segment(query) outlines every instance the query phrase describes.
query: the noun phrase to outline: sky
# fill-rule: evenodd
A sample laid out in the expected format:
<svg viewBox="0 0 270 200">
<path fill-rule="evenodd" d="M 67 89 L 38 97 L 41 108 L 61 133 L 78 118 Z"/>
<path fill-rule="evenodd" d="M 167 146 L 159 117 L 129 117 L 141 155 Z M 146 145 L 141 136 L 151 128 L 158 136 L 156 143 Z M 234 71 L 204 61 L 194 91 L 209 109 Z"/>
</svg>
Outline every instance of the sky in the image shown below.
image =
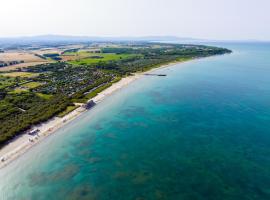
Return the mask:
<svg viewBox="0 0 270 200">
<path fill-rule="evenodd" d="M 232 40 L 244 40 L 248 39 L 265 40 L 270 40 L 270 0 L 0 0 L 0 5 L 1 9 L 0 14 L 0 37 L 10 37 L 40 35 L 53 34 L 83 36 L 131 36 L 172 36 L 187 37 L 205 39 Z"/>
</svg>

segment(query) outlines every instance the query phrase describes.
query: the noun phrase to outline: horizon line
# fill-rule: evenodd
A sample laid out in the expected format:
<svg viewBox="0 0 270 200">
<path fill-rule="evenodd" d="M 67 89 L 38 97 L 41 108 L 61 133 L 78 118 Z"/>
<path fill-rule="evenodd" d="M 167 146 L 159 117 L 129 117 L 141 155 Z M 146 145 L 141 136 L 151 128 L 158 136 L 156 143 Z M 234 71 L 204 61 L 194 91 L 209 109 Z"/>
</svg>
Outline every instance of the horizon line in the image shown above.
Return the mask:
<svg viewBox="0 0 270 200">
<path fill-rule="evenodd" d="M 61 37 L 80 38 L 88 38 L 111 39 L 125 39 L 132 38 L 136 39 L 151 38 L 170 38 L 175 40 L 179 39 L 180 40 L 193 40 L 200 41 L 219 42 L 234 42 L 241 41 L 260 42 L 270 42 L 270 40 L 256 39 L 216 39 L 204 38 L 188 37 L 184 36 L 168 35 L 150 35 L 130 36 L 115 36 L 103 35 L 99 36 L 95 35 L 74 35 L 54 34 L 49 34 L 51 33 L 47 34 L 28 35 L 8 36 L 0 36 L 0 39 L 20 39 L 24 38 L 53 37 Z"/>
</svg>

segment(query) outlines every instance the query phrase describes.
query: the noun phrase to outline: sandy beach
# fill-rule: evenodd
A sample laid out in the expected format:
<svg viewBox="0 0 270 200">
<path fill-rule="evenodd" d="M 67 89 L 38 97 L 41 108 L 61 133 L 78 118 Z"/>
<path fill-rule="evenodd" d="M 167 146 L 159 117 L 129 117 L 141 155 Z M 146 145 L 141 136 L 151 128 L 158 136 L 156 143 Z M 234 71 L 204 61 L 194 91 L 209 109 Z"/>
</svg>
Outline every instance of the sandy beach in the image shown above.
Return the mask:
<svg viewBox="0 0 270 200">
<path fill-rule="evenodd" d="M 19 157 L 32 147 L 40 142 L 48 136 L 53 134 L 57 130 L 64 126 L 87 110 L 81 106 L 80 107 L 69 113 L 63 117 L 55 117 L 48 121 L 32 127 L 32 129 L 40 129 L 38 135 L 32 136 L 26 133 L 19 136 L 11 141 L 5 146 L 0 150 L 0 169 L 6 166 L 17 158 Z M 177 63 L 182 63 L 183 61 L 179 62 L 175 62 L 158 67 L 142 73 L 137 73 L 131 76 L 126 77 L 115 83 L 111 86 L 98 94 L 98 95 L 91 99 L 97 104 L 101 102 L 101 101 L 115 92 L 128 85 L 141 77 L 146 73 L 150 73 L 158 69 L 166 67 L 173 65 Z"/>
</svg>

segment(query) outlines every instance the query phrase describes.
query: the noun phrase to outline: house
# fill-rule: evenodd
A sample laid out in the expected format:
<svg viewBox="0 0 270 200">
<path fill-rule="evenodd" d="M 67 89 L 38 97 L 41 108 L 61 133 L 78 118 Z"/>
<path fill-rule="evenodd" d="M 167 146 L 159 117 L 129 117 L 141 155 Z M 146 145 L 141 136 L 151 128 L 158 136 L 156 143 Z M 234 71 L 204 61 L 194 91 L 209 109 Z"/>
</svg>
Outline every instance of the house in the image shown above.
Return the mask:
<svg viewBox="0 0 270 200">
<path fill-rule="evenodd" d="M 89 101 L 81 107 L 84 107 L 85 109 L 89 109 L 88 110 L 95 106 L 97 104 L 92 100 Z"/>
<path fill-rule="evenodd" d="M 30 131 L 29 130 L 28 135 L 34 136 L 36 135 L 41 131 L 39 129 L 34 129 Z"/>
</svg>

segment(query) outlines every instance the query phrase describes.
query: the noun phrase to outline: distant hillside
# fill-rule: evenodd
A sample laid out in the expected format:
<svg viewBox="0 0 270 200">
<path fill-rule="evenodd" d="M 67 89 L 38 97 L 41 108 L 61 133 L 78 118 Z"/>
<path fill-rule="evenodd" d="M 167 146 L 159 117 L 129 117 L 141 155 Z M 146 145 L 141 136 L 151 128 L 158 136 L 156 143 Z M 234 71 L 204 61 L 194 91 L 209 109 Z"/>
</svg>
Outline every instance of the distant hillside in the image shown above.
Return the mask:
<svg viewBox="0 0 270 200">
<path fill-rule="evenodd" d="M 87 36 L 79 36 L 57 35 L 41 35 L 37 36 L 13 37 L 0 38 L 0 48 L 3 49 L 9 48 L 14 49 L 26 46 L 35 45 L 46 47 L 57 46 L 61 45 L 74 44 L 82 43 L 101 42 L 126 42 L 130 41 L 139 42 L 159 42 L 191 44 L 207 44 L 225 42 L 227 43 L 232 42 L 251 42 L 249 43 L 258 42 L 265 42 L 267 41 L 249 40 L 242 41 L 232 40 L 214 40 L 200 39 L 183 37 L 171 36 L 154 36 L 132 37 L 109 37 Z"/>
<path fill-rule="evenodd" d="M 75 36 L 55 35 L 43 35 L 39 36 L 20 37 L 8 38 L 0 38 L 0 44 L 8 43 L 10 44 L 14 44 L 14 43 L 18 44 L 39 43 L 50 42 L 48 43 L 55 42 L 89 42 L 98 41 L 96 42 L 109 41 L 193 41 L 197 41 L 197 39 L 189 38 L 184 38 L 172 36 L 155 36 L 135 37 L 110 37 L 80 36 Z"/>
</svg>

